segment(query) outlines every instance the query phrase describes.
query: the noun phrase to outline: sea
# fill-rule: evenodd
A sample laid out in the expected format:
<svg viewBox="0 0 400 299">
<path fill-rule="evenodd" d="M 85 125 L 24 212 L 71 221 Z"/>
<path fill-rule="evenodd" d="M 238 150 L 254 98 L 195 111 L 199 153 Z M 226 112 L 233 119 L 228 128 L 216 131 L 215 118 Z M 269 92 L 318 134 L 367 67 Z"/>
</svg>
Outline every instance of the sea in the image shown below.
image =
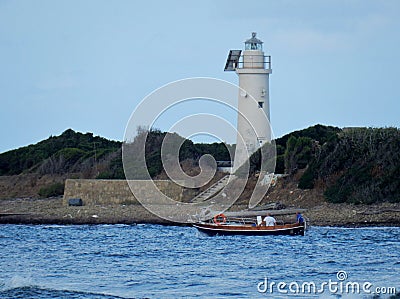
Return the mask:
<svg viewBox="0 0 400 299">
<path fill-rule="evenodd" d="M 0 225 L 0 298 L 100 298 L 308 298 L 400 298 L 400 227 L 343 228 L 323 227 L 311 227 L 304 236 L 206 236 L 192 227 L 147 225 Z"/>
</svg>

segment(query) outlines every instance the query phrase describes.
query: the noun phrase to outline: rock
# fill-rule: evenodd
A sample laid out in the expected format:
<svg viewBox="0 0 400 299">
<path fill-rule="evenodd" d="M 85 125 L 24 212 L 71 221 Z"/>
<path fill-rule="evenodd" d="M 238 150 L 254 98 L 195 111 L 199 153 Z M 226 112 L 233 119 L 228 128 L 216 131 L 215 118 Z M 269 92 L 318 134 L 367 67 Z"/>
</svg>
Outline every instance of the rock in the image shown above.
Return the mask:
<svg viewBox="0 0 400 299">
<path fill-rule="evenodd" d="M 81 198 L 70 198 L 68 201 L 68 205 L 71 206 L 83 206 L 83 202 Z"/>
</svg>

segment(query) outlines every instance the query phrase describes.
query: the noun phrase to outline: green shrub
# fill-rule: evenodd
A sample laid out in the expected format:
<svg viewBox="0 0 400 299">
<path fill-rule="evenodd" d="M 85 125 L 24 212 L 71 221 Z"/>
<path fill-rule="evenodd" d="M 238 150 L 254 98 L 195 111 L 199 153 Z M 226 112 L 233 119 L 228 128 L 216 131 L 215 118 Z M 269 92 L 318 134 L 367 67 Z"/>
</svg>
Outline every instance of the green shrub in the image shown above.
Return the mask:
<svg viewBox="0 0 400 299">
<path fill-rule="evenodd" d="M 284 156 L 282 153 L 281 155 L 277 155 L 276 160 L 276 164 L 275 173 L 280 174 L 284 174 L 285 172 L 284 160 Z"/>
<path fill-rule="evenodd" d="M 96 179 L 112 179 L 113 173 L 112 175 L 111 171 L 107 170 L 105 171 L 104 171 L 100 173 L 96 176 Z"/>
<path fill-rule="evenodd" d="M 294 136 L 290 136 L 287 142 L 286 149 L 284 155 L 286 172 L 290 174 L 296 172 L 297 169 L 304 169 L 312 159 L 312 139 L 308 137 L 301 137 L 297 138 Z"/>
<path fill-rule="evenodd" d="M 301 189 L 310 189 L 314 188 L 314 175 L 312 171 L 308 168 L 301 177 L 299 181 L 298 187 Z"/>
<path fill-rule="evenodd" d="M 39 190 L 38 195 L 41 197 L 46 198 L 50 197 L 63 195 L 64 191 L 64 183 L 61 183 L 57 182 L 59 183 L 54 183 L 50 185 L 43 187 Z"/>
<path fill-rule="evenodd" d="M 344 187 L 339 183 L 337 183 L 332 186 L 326 189 L 324 193 L 325 198 L 329 201 L 333 203 L 342 203 L 346 202 L 351 194 L 352 190 L 349 186 Z"/>
</svg>

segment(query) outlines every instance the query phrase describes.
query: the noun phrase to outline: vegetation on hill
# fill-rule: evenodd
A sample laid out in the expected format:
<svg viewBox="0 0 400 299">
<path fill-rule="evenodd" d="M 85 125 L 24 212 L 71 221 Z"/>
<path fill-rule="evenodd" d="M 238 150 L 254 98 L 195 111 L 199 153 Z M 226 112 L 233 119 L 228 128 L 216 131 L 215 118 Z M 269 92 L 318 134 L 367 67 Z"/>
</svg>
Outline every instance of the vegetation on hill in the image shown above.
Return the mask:
<svg viewBox="0 0 400 299">
<path fill-rule="evenodd" d="M 153 178 L 161 174 L 164 169 L 162 162 L 161 151 L 161 147 L 166 137 L 168 137 L 168 142 L 172 142 L 174 144 L 181 144 L 179 151 L 179 162 L 190 160 L 192 165 L 197 166 L 201 156 L 208 154 L 212 155 L 215 160 L 229 161 L 231 160 L 229 151 L 232 151 L 232 147 L 223 143 L 204 144 L 200 143 L 198 144 L 194 143 L 190 140 L 185 139 L 177 134 L 173 133 L 161 132 L 160 130 L 154 129 L 147 131 L 139 128 L 138 133 L 132 144 L 125 144 L 125 149 L 132 158 L 128 167 L 129 179 L 142 179 L 147 178 L 147 170 L 150 175 Z M 139 161 L 135 161 L 135 155 L 138 156 L 142 152 L 141 145 L 143 142 L 143 138 L 146 138 L 145 147 L 146 169 L 140 169 L 140 165 Z"/>
<path fill-rule="evenodd" d="M 297 186 L 302 189 L 323 188 L 325 197 L 329 202 L 340 203 L 368 204 L 385 201 L 394 202 L 400 202 L 400 130 L 396 128 L 353 128 L 341 129 L 333 127 L 317 125 L 303 130 L 293 132 L 276 140 L 277 162 L 275 172 L 293 175 L 301 170 L 302 174 Z M 250 159 L 251 169 L 260 170 L 259 150 Z"/>
<path fill-rule="evenodd" d="M 316 146 L 324 144 L 329 141 L 333 141 L 337 138 L 337 134 L 342 130 L 332 126 L 325 126 L 318 124 L 305 129 L 292 132 L 275 140 L 277 152 L 276 173 L 286 173 L 291 174 L 295 172 L 299 169 L 305 168 L 310 160 Z"/>
<path fill-rule="evenodd" d="M 333 141 L 337 139 L 337 134 L 342 130 L 336 127 L 319 125 L 320 124 L 314 126 L 287 134 L 273 141 L 272 145 L 275 144 L 276 148 L 276 162 L 275 173 L 282 174 L 295 174 L 298 170 L 306 168 L 315 153 L 316 148 L 322 144 L 324 144 L 329 141 Z M 250 175 L 251 175 L 260 170 L 261 164 L 261 158 L 260 149 L 250 157 Z M 264 149 L 263 151 L 269 153 L 271 149 Z M 263 145 L 269 148 L 269 144 Z"/>
<path fill-rule="evenodd" d="M 52 136 L 38 143 L 0 154 L 0 176 L 9 175 L 16 175 L 24 173 L 32 173 L 57 175 L 62 174 L 72 174 L 81 173 L 80 177 L 106 179 L 124 179 L 125 177 L 122 160 L 122 154 L 121 152 L 122 142 L 108 140 L 101 137 L 95 136 L 91 133 L 84 134 L 68 129 L 59 136 Z M 179 153 L 179 161 L 192 160 L 195 166 L 201 156 L 205 154 L 211 154 L 217 160 L 231 160 L 228 149 L 225 144 L 221 143 L 205 144 L 195 144 L 189 140 L 185 140 L 176 134 L 177 140 L 182 143 Z M 147 135 L 145 156 L 148 170 L 152 178 L 160 174 L 163 170 L 161 159 L 161 145 L 167 133 L 156 130 L 150 130 Z M 139 129 L 137 138 L 146 133 L 143 129 Z"/>
<path fill-rule="evenodd" d="M 338 133 L 342 131 L 340 128 L 331 126 L 326 126 L 319 124 L 312 126 L 302 130 L 295 131 L 276 139 L 276 145 L 279 146 L 286 147 L 287 141 L 288 143 L 289 138 L 294 137 L 298 138 L 301 137 L 307 137 L 318 142 L 318 143 L 322 145 L 328 141 L 336 139 Z"/>
<path fill-rule="evenodd" d="M 325 196 L 329 201 L 337 203 L 346 202 L 358 204 L 363 203 L 368 204 L 381 201 L 400 202 L 400 130 L 396 128 L 354 128 L 341 131 L 336 140 L 327 142 L 316 151 L 300 181 L 299 187 L 312 188 L 316 182 L 322 182 L 326 187 Z"/>
<path fill-rule="evenodd" d="M 120 149 L 122 142 L 111 141 L 101 137 L 95 136 L 91 133 L 84 134 L 76 132 L 69 128 L 59 136 L 52 136 L 38 143 L 0 154 L 0 175 L 16 175 L 16 174 L 37 172 L 43 174 L 59 174 L 71 172 L 79 172 L 91 167 L 97 162 L 101 160 L 108 155 Z"/>
<path fill-rule="evenodd" d="M 298 187 L 302 189 L 323 188 L 326 199 L 334 203 L 369 203 L 387 201 L 400 203 L 400 130 L 396 128 L 355 128 L 341 129 L 334 127 L 318 125 L 293 132 L 275 140 L 277 157 L 275 173 L 284 173 L 293 177 L 297 172 L 300 176 Z M 69 129 L 59 136 L 51 137 L 34 145 L 28 146 L 0 154 L 0 175 L 36 174 L 69 177 L 77 176 L 82 178 L 125 179 L 122 160 L 121 143 L 94 136 L 90 133 L 82 134 Z M 179 150 L 179 160 L 182 165 L 197 168 L 200 157 L 209 153 L 218 161 L 231 161 L 230 153 L 235 149 L 222 143 L 204 144 L 196 144 L 177 135 L 167 133 L 174 138 L 172 142 L 182 144 Z M 155 178 L 163 174 L 163 166 L 161 160 L 161 145 L 168 134 L 159 130 L 139 131 L 136 138 L 147 135 L 145 151 L 146 167 L 151 177 Z M 39 194 L 44 197 L 62 194 L 63 188 L 59 181 L 54 182 L 40 189 Z M 261 163 L 260 151 L 256 151 L 249 160 L 250 174 L 260 171 Z M 269 147 L 266 152 L 272 152 Z"/>
</svg>

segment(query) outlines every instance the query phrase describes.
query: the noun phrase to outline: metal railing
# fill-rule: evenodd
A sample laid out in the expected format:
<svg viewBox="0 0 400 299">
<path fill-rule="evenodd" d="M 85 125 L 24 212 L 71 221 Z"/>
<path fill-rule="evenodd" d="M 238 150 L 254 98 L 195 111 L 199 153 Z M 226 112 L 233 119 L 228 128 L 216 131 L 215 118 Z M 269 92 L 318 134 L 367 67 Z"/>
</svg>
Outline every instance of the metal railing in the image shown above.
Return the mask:
<svg viewBox="0 0 400 299">
<path fill-rule="evenodd" d="M 242 55 L 236 65 L 235 68 L 241 69 L 244 68 L 244 65 L 245 63 L 246 67 L 254 68 L 258 68 L 271 69 L 271 57 L 270 55 L 266 56 L 264 54 L 264 60 L 263 62 L 247 60 L 244 63 L 243 59 L 243 55 Z"/>
<path fill-rule="evenodd" d="M 257 219 L 253 218 L 245 217 L 228 217 L 225 222 L 220 223 L 220 225 L 239 225 L 237 224 L 243 225 L 247 225 L 258 226 Z M 284 220 L 282 219 L 277 219 L 276 222 L 277 225 L 284 225 L 286 224 Z M 209 219 L 208 223 L 214 223 L 213 219 Z"/>
</svg>

